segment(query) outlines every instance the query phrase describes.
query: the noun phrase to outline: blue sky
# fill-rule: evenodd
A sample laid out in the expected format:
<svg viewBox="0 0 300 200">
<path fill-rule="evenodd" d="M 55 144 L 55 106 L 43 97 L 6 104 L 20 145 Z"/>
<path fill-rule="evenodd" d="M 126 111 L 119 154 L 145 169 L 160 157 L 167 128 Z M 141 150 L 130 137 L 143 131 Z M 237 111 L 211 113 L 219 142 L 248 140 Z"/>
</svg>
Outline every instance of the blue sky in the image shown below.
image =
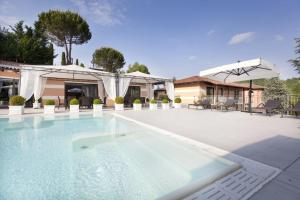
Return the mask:
<svg viewBox="0 0 300 200">
<path fill-rule="evenodd" d="M 243 60 L 261 57 L 270 61 L 276 65 L 281 74 L 282 78 L 296 77 L 297 75 L 290 65 L 287 60 L 294 57 L 294 38 L 300 37 L 300 0 L 253 0 L 249 1 L 237 0 L 220 1 L 216 0 L 188 0 L 184 1 L 172 0 L 66 0 L 40 1 L 36 0 L 0 0 L 0 24 L 8 26 L 19 20 L 24 20 L 26 24 L 32 25 L 37 18 L 38 13 L 52 9 L 68 9 L 78 12 L 86 19 L 90 26 L 93 38 L 86 44 L 78 46 L 73 49 L 73 58 L 77 58 L 86 65 L 90 66 L 92 55 L 95 49 L 104 46 L 109 46 L 117 49 L 124 54 L 126 61 L 125 70 L 129 64 L 137 61 L 148 66 L 151 73 L 163 76 L 181 78 L 192 75 L 198 75 L 199 71 L 208 68 Z M 59 55 L 55 62 L 59 65 L 62 48 L 55 48 Z"/>
</svg>

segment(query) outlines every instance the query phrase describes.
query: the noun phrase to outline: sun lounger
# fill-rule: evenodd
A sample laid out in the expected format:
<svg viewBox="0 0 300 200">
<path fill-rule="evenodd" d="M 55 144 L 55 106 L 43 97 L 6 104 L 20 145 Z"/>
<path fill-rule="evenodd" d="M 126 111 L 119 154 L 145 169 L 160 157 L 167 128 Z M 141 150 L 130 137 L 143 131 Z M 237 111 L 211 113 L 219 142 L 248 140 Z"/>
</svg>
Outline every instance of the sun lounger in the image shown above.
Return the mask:
<svg viewBox="0 0 300 200">
<path fill-rule="evenodd" d="M 265 104 L 261 104 L 257 107 L 253 109 L 260 109 L 264 111 L 265 111 L 266 115 L 271 115 L 275 110 L 276 112 L 276 110 L 281 112 L 281 116 L 282 115 L 283 107 L 280 102 L 279 100 L 268 100 Z"/>
<path fill-rule="evenodd" d="M 295 104 L 294 108 L 290 108 L 285 111 L 294 112 L 295 112 L 296 118 L 300 112 L 300 101 L 299 101 Z"/>
</svg>

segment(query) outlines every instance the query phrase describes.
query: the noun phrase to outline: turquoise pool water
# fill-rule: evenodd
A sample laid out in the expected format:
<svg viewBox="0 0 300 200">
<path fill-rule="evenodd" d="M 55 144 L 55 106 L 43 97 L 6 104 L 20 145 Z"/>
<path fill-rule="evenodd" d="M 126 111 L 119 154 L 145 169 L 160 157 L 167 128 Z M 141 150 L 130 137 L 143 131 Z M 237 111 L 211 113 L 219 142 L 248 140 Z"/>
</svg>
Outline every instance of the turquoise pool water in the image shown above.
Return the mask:
<svg viewBox="0 0 300 200">
<path fill-rule="evenodd" d="M 221 176 L 236 168 L 235 164 L 204 151 L 196 147 L 166 135 L 161 134 L 129 121 L 107 114 L 96 116 L 84 114 L 71 119 L 68 115 L 51 117 L 37 116 L 31 116 L 15 119 L 1 118 L 0 124 L 0 200 L 72 200 L 76 199 L 85 200 L 95 200 L 126 199 L 130 200 L 167 198 L 169 194 L 182 195 L 191 188 L 196 188 Z"/>
</svg>

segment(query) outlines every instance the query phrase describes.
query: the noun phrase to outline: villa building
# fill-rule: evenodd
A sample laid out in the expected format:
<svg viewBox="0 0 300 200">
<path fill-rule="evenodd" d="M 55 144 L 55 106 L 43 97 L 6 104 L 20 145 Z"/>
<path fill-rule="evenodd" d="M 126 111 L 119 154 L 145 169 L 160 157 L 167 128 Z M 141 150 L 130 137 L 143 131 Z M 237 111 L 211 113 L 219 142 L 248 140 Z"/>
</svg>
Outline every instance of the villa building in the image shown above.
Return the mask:
<svg viewBox="0 0 300 200">
<path fill-rule="evenodd" d="M 175 96 L 181 98 L 184 104 L 190 104 L 199 100 L 203 98 L 207 98 L 211 99 L 211 102 L 215 104 L 218 102 L 226 101 L 227 98 L 236 100 L 238 104 L 239 104 L 244 108 L 248 101 L 249 84 L 245 83 L 226 83 L 210 79 L 197 76 L 193 76 L 181 79 L 175 81 L 174 85 L 175 89 Z M 265 89 L 261 86 L 253 85 L 252 102 L 252 106 L 256 106 L 262 102 L 262 91 Z"/>
</svg>

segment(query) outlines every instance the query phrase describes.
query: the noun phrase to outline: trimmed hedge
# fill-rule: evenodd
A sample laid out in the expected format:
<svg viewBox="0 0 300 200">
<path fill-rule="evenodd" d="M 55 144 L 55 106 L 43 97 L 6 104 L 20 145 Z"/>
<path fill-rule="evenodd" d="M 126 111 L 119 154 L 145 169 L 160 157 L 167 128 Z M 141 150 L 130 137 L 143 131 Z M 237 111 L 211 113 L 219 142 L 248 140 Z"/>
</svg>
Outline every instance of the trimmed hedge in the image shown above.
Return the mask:
<svg viewBox="0 0 300 200">
<path fill-rule="evenodd" d="M 100 99 L 94 99 L 93 102 L 93 104 L 102 104 L 102 100 Z"/>
<path fill-rule="evenodd" d="M 174 102 L 177 103 L 181 103 L 182 99 L 181 101 L 181 98 L 175 98 Z"/>
<path fill-rule="evenodd" d="M 119 96 L 120 97 L 116 97 L 115 99 L 115 103 L 118 104 L 123 104 L 124 102 L 124 98 Z"/>
<path fill-rule="evenodd" d="M 162 103 L 166 104 L 169 103 L 168 99 L 164 99 L 163 98 Z"/>
<path fill-rule="evenodd" d="M 74 98 L 70 100 L 70 105 L 79 105 L 79 100 L 75 98 Z"/>
<path fill-rule="evenodd" d="M 136 104 L 141 104 L 141 100 L 139 99 L 135 99 L 133 103 Z"/>
<path fill-rule="evenodd" d="M 13 96 L 11 97 L 10 97 L 9 101 L 9 105 L 12 106 L 21 106 L 25 104 L 25 98 L 21 96 Z"/>
<path fill-rule="evenodd" d="M 51 99 L 49 99 L 45 101 L 45 105 L 55 105 L 55 100 Z"/>
<path fill-rule="evenodd" d="M 156 104 L 158 102 L 154 99 L 151 99 L 150 102 L 150 104 Z"/>
</svg>

